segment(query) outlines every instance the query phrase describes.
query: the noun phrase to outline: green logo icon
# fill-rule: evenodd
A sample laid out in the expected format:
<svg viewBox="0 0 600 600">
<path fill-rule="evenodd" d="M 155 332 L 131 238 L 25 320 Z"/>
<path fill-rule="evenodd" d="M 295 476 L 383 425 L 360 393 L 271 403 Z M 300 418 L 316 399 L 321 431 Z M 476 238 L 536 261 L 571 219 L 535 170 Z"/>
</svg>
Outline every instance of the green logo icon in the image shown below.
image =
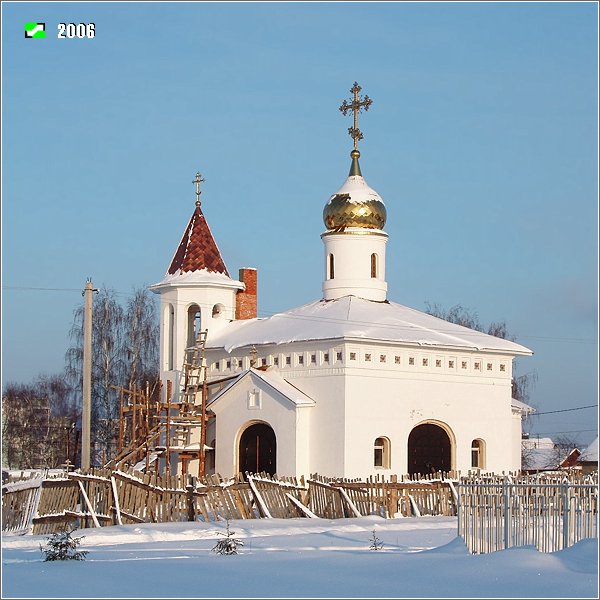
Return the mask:
<svg viewBox="0 0 600 600">
<path fill-rule="evenodd" d="M 29 22 L 24 25 L 25 34 L 25 38 L 46 38 L 45 23 Z"/>
</svg>

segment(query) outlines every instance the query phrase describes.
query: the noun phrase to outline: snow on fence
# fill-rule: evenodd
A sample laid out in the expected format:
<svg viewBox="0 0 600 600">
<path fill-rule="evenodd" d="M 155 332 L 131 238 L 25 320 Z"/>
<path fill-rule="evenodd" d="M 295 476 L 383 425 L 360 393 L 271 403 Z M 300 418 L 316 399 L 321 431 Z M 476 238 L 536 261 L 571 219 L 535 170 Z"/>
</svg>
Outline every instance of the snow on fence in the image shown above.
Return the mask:
<svg viewBox="0 0 600 600">
<path fill-rule="evenodd" d="M 544 475 L 514 479 L 510 477 L 496 478 L 492 477 L 463 480 L 458 484 L 458 534 L 462 536 L 471 553 L 486 553 L 516 546 L 533 545 L 543 552 L 554 552 L 570 546 L 583 539 L 597 536 L 598 472 L 584 478 L 578 475 Z"/>
</svg>

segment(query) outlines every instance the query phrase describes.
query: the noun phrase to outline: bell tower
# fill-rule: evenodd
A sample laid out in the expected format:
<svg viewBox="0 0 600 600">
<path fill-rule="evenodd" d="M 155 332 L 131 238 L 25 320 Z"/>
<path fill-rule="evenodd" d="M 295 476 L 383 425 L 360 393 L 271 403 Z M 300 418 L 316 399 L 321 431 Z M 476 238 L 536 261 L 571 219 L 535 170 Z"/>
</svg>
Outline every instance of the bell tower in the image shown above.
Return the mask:
<svg viewBox="0 0 600 600">
<path fill-rule="evenodd" d="M 245 291 L 245 284 L 231 278 L 201 208 L 201 193 L 200 185 L 204 180 L 198 172 L 194 181 L 196 189 L 195 209 L 186 228 L 165 276 L 159 283 L 150 286 L 150 290 L 160 295 L 160 378 L 173 380 L 174 390 L 180 389 L 182 371 L 186 356 L 186 349 L 193 346 L 199 331 L 208 330 L 207 338 L 236 318 L 236 295 L 238 291 Z"/>
</svg>

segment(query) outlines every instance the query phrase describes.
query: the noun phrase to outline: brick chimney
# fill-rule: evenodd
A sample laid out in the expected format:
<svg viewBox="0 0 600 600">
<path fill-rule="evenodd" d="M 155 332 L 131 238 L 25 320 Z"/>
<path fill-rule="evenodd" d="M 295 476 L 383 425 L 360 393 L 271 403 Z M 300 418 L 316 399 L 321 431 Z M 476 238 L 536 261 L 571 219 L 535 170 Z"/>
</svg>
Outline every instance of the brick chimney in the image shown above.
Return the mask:
<svg viewBox="0 0 600 600">
<path fill-rule="evenodd" d="M 239 271 L 239 281 L 245 284 L 245 291 L 239 290 L 236 295 L 236 320 L 252 319 L 257 317 L 257 270 L 254 268 L 241 268 Z"/>
</svg>

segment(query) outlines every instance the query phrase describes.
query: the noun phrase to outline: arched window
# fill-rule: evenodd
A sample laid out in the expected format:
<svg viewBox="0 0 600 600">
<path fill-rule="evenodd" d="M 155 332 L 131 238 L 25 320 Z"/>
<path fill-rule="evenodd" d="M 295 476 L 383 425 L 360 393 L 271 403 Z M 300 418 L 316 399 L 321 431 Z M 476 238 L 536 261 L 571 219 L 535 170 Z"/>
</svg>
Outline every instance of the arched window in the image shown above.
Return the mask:
<svg viewBox="0 0 600 600">
<path fill-rule="evenodd" d="M 174 366 L 174 340 L 175 318 L 175 314 L 173 305 L 169 305 L 168 311 L 167 326 L 166 339 L 167 337 L 166 370 L 173 370 Z"/>
<path fill-rule="evenodd" d="M 378 257 L 376 253 L 372 253 L 371 256 L 371 278 L 377 278 L 378 276 Z"/>
<path fill-rule="evenodd" d="M 374 467 L 379 468 L 384 468 L 389 469 L 391 465 L 390 456 L 390 442 L 388 438 L 384 437 L 379 437 L 375 440 L 374 447 Z"/>
<path fill-rule="evenodd" d="M 193 304 L 188 308 L 188 312 L 187 314 L 188 318 L 187 337 L 187 348 L 194 346 L 198 335 L 201 330 L 201 313 L 200 308 L 197 304 Z"/>
<path fill-rule="evenodd" d="M 471 452 L 471 464 L 472 468 L 477 468 L 481 469 L 485 468 L 485 443 L 480 439 L 476 439 L 472 441 Z"/>
<path fill-rule="evenodd" d="M 328 271 L 327 278 L 330 279 L 334 279 L 335 275 L 334 260 L 334 255 L 329 253 L 328 258 L 328 264 L 327 262 Z"/>
</svg>

